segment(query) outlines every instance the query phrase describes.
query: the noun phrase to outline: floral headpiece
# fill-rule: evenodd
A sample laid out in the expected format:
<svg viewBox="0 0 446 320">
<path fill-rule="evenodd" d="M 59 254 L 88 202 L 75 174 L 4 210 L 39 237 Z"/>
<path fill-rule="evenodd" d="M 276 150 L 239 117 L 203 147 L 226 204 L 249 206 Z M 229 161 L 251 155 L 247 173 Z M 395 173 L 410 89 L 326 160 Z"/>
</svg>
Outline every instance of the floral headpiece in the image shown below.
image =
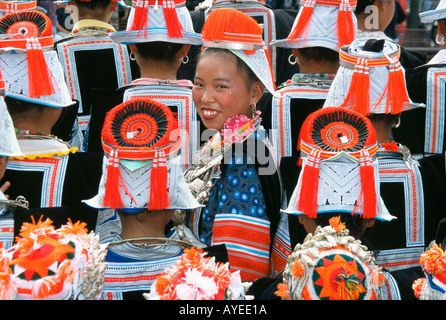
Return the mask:
<svg viewBox="0 0 446 320">
<path fill-rule="evenodd" d="M 231 272 L 229 269 L 228 264 L 216 263 L 214 258 L 206 258 L 202 249 L 193 247 L 189 249 L 186 249 L 177 264 L 172 268 L 167 270 L 157 278 L 156 282 L 152 285 L 150 294 L 144 296 L 149 300 L 243 300 L 246 298 L 245 293 L 245 288 L 241 281 L 239 271 Z"/>
<path fill-rule="evenodd" d="M 380 296 L 378 289 L 384 281 L 384 275 L 381 271 L 381 267 L 375 265 L 373 255 L 366 247 L 349 235 L 348 231 L 338 217 L 330 218 L 330 225 L 323 228 L 318 226 L 314 235 L 309 233 L 302 244 L 298 244 L 289 258 L 283 274 L 283 282 L 278 285 L 277 296 L 287 300 L 379 300 Z"/>
<path fill-rule="evenodd" d="M 446 253 L 434 241 L 430 246 L 428 250 L 423 253 L 420 258 L 420 264 L 425 274 L 425 278 L 416 279 L 412 287 L 416 297 L 421 300 L 446 300 Z"/>
<path fill-rule="evenodd" d="M 105 247 L 99 245 L 99 240 L 93 232 L 87 233 L 86 224 L 78 222 L 73 224 L 71 221 L 56 230 L 51 220 L 47 220 L 30 223 L 24 223 L 16 240 L 16 244 L 6 251 L 0 250 L 0 300 L 21 299 L 89 300 L 99 298 L 102 288 L 105 265 L 104 261 L 106 253 Z"/>
</svg>

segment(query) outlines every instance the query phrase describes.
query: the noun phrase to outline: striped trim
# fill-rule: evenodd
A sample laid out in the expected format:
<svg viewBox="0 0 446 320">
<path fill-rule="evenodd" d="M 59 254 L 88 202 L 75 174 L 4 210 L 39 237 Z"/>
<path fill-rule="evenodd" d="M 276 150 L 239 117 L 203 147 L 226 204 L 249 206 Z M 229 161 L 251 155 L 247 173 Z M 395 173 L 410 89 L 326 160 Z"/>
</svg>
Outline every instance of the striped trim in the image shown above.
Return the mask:
<svg viewBox="0 0 446 320">
<path fill-rule="evenodd" d="M 405 203 L 406 247 L 425 246 L 424 235 L 424 198 L 421 174 L 417 166 L 416 165 L 412 165 L 400 159 L 379 158 L 379 174 L 381 183 L 403 183 L 405 195 Z"/>
<path fill-rule="evenodd" d="M 1 217 L 0 220 L 0 248 L 4 250 L 7 250 L 12 247 L 14 240 L 14 220 L 12 216 L 12 215 L 9 217 Z M 3 208 L 0 207 L 0 214 L 10 215 L 7 213 L 3 213 Z"/>
<path fill-rule="evenodd" d="M 37 5 L 37 1 L 0 1 L 0 12 L 11 13 L 19 11 L 27 10 L 31 10 L 35 9 Z"/>
<path fill-rule="evenodd" d="M 408 268 L 420 266 L 419 262 L 421 255 L 424 251 L 423 247 L 419 247 L 415 248 L 407 248 L 391 250 L 382 250 L 377 253 L 376 264 L 377 264 L 391 272 L 399 270 L 403 270 Z"/>
<path fill-rule="evenodd" d="M 145 291 L 150 291 L 151 286 L 162 273 L 167 269 L 175 265 L 179 260 L 179 256 L 162 259 L 154 261 L 129 262 L 123 263 L 107 262 L 107 266 L 104 275 L 104 284 L 102 298 L 108 300 L 117 300 L 122 299 L 122 293 L 127 292 L 144 290 Z"/>
<path fill-rule="evenodd" d="M 57 44 L 57 52 L 64 71 L 65 78 L 72 98 L 79 101 L 79 108 L 78 112 L 82 114 L 84 106 L 82 105 L 80 87 L 77 72 L 75 55 L 77 51 L 97 50 L 108 49 L 113 49 L 115 60 L 115 67 L 117 72 L 118 88 L 127 85 L 132 82 L 131 73 L 130 62 L 126 46 L 115 42 L 107 36 L 93 36 L 91 37 L 87 37 L 77 38 Z M 85 130 L 89 123 L 85 123 L 85 119 L 82 119 L 82 123 L 78 123 L 81 130 Z"/>
<path fill-rule="evenodd" d="M 445 88 L 446 76 L 446 68 L 429 68 L 427 75 L 427 95 L 426 108 L 425 131 L 425 142 L 424 151 L 427 153 L 442 153 L 443 149 L 445 124 L 445 114 L 446 92 Z"/>
<path fill-rule="evenodd" d="M 278 227 L 273 242 L 271 256 L 270 275 L 268 276 L 275 277 L 285 268 L 288 258 L 292 252 L 291 243 L 289 232 L 288 215 L 282 212 Z"/>
<path fill-rule="evenodd" d="M 34 160 L 27 159 L 23 160 L 19 160 L 9 159 L 7 166 L 7 170 L 26 171 L 38 171 L 43 172 L 41 200 L 40 207 L 57 207 L 62 205 L 62 198 L 65 175 L 69 157 L 67 156 L 61 156 L 63 157 L 42 158 L 38 158 Z"/>
<path fill-rule="evenodd" d="M 273 129 L 270 134 L 275 153 L 279 159 L 283 157 L 290 157 L 294 148 L 298 147 L 292 145 L 292 127 L 290 115 L 291 99 L 326 99 L 329 89 L 319 89 L 312 87 L 297 85 L 290 85 L 278 90 L 278 95 L 273 97 L 272 106 L 272 125 Z"/>
<path fill-rule="evenodd" d="M 229 262 L 232 269 L 239 270 L 243 281 L 252 281 L 261 277 L 267 276 L 269 267 L 270 229 L 270 225 L 269 221 L 249 216 L 233 214 L 219 214 L 215 216 L 213 231 L 213 245 L 220 244 L 225 244 L 228 250 Z"/>
</svg>

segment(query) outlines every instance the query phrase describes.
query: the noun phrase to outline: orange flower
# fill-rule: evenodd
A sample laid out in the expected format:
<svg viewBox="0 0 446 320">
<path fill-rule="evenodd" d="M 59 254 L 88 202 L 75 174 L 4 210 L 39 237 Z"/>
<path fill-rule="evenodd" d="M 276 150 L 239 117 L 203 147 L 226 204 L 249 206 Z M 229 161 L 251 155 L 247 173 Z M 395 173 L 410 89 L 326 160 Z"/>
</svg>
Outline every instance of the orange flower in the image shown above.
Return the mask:
<svg viewBox="0 0 446 320">
<path fill-rule="evenodd" d="M 9 300 L 9 299 L 12 295 L 15 289 L 15 285 L 10 272 L 6 272 L 4 273 L 0 273 L 0 300 Z"/>
<path fill-rule="evenodd" d="M 295 261 L 292 266 L 291 271 L 292 275 L 294 278 L 298 278 L 304 275 L 304 268 L 302 264 L 298 261 Z"/>
<path fill-rule="evenodd" d="M 36 272 L 41 277 L 46 277 L 48 274 L 48 268 L 55 262 L 59 262 L 63 261 L 68 253 L 74 253 L 75 251 L 72 246 L 62 244 L 57 240 L 49 236 L 39 236 L 36 242 L 36 249 L 25 254 L 19 256 L 12 260 L 11 265 L 15 264 L 19 265 L 26 270 L 25 275 L 28 281 L 29 281 Z"/>
<path fill-rule="evenodd" d="M 391 142 L 386 141 L 386 142 L 381 144 L 381 145 L 385 150 L 392 151 L 397 151 L 399 150 L 399 146 L 398 145 L 395 141 Z"/>
<path fill-rule="evenodd" d="M 60 228 L 59 231 L 62 237 L 72 234 L 76 235 L 80 235 L 82 236 L 87 235 L 88 231 L 86 228 L 86 223 L 78 221 L 74 225 L 71 220 L 72 219 L 68 219 L 68 223 Z"/>
<path fill-rule="evenodd" d="M 432 274 L 440 274 L 446 271 L 446 255 L 442 249 L 438 245 L 434 244 L 431 248 L 422 254 L 420 260 L 420 264 L 422 265 L 423 269 Z"/>
<path fill-rule="evenodd" d="M 345 229 L 345 223 L 341 222 L 340 217 L 339 215 L 338 217 L 334 217 L 329 220 L 330 225 L 337 231 L 335 232 L 339 232 Z"/>
<path fill-rule="evenodd" d="M 280 297 L 284 299 L 290 299 L 290 296 L 288 292 L 288 286 L 286 284 L 280 283 L 279 283 L 277 287 L 279 289 L 274 293 L 279 297 Z"/>
<path fill-rule="evenodd" d="M 164 295 L 170 285 L 170 281 L 164 276 L 159 276 L 156 281 L 155 287 L 156 291 L 159 296 Z"/>
<path fill-rule="evenodd" d="M 420 297 L 422 288 L 424 284 L 425 280 L 424 278 L 420 278 L 416 280 L 415 280 L 412 286 L 412 288 L 414 292 L 415 297 L 419 299 Z"/>
<path fill-rule="evenodd" d="M 33 216 L 31 216 L 32 220 L 32 223 L 29 223 L 25 222 L 22 226 L 20 232 L 20 236 L 24 238 L 26 238 L 37 230 L 40 229 L 40 233 L 48 233 L 54 230 L 54 226 L 51 224 L 53 223 L 50 219 L 46 219 L 46 220 L 42 222 L 42 216 L 37 223 L 35 221 Z M 18 236 L 17 238 L 17 243 L 20 239 Z"/>
<path fill-rule="evenodd" d="M 181 257 L 179 262 L 177 266 L 178 271 L 183 271 L 189 268 L 191 268 L 196 269 L 201 271 L 204 269 L 203 266 L 208 259 L 203 258 L 204 254 L 203 255 L 203 250 L 200 248 L 190 247 L 192 248 L 185 248 L 184 253 Z"/>
</svg>

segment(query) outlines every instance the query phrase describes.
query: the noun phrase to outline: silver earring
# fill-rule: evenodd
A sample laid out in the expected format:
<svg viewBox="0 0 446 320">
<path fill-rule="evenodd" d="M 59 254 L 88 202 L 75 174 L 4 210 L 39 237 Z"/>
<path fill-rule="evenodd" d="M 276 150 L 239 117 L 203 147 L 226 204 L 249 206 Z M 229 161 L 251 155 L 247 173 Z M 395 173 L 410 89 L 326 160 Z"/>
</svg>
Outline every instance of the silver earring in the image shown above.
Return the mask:
<svg viewBox="0 0 446 320">
<path fill-rule="evenodd" d="M 445 45 L 446 41 L 445 40 L 445 36 L 442 34 L 437 34 L 436 39 L 436 43 L 440 45 Z"/>
<path fill-rule="evenodd" d="M 399 127 L 401 123 L 401 118 L 399 117 L 397 122 L 392 124 L 392 127 L 395 128 L 399 128 Z"/>
<path fill-rule="evenodd" d="M 252 110 L 252 117 L 253 117 L 255 116 L 257 111 L 256 105 L 255 101 L 251 106 Z"/>
<path fill-rule="evenodd" d="M 189 62 L 189 58 L 188 55 L 186 55 L 182 57 L 181 56 L 180 60 L 183 64 L 187 64 Z"/>
<path fill-rule="evenodd" d="M 139 55 L 137 54 L 136 54 L 132 52 L 131 52 L 129 56 L 130 60 L 135 61 L 137 56 Z"/>
<path fill-rule="evenodd" d="M 291 65 L 295 65 L 295 64 L 299 63 L 299 59 L 298 57 L 293 55 L 294 54 L 291 54 L 288 59 L 288 61 Z"/>
</svg>

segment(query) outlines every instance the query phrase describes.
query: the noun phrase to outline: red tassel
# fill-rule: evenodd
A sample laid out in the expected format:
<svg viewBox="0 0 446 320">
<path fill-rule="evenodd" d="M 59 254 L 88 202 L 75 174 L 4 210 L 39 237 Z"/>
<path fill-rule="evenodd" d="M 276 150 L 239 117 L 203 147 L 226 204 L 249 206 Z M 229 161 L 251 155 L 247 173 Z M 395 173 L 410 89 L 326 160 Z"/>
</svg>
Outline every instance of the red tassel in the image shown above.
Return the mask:
<svg viewBox="0 0 446 320">
<path fill-rule="evenodd" d="M 299 43 L 303 37 L 305 42 L 305 40 L 308 32 L 309 24 L 311 17 L 313 13 L 316 2 L 315 0 L 306 0 L 301 12 L 298 20 L 294 28 L 286 39 L 293 43 Z"/>
<path fill-rule="evenodd" d="M 407 93 L 405 79 L 403 70 L 398 60 L 390 65 L 389 70 L 389 76 L 387 86 L 379 100 L 378 103 L 380 103 L 386 94 L 386 100 L 385 113 L 398 114 L 404 111 L 404 104 L 410 104 L 410 100 Z"/>
<path fill-rule="evenodd" d="M 309 155 L 307 159 L 305 167 L 303 169 L 302 174 L 301 187 L 299 197 L 299 204 L 297 210 L 304 213 L 310 218 L 317 218 L 317 205 L 318 189 L 319 177 L 320 155 L 320 151 L 316 150 L 312 150 Z"/>
<path fill-rule="evenodd" d="M 340 107 L 349 107 L 355 111 L 363 115 L 367 116 L 370 112 L 369 105 L 370 107 L 370 76 L 369 78 L 370 69 L 367 64 L 367 60 L 359 58 L 355 67 L 350 85 L 349 90 L 343 103 Z"/>
<path fill-rule="evenodd" d="M 167 162 L 163 151 L 156 151 L 156 153 L 152 163 L 152 166 L 150 178 L 150 195 L 148 207 L 148 211 L 159 210 L 163 210 L 169 207 L 170 205 L 168 182 L 168 175 Z"/>
<path fill-rule="evenodd" d="M 375 180 L 374 169 L 371 158 L 367 151 L 361 149 L 360 164 L 360 173 L 361 183 L 362 187 L 359 199 L 362 198 L 362 202 L 358 200 L 357 206 L 362 203 L 363 209 L 363 218 L 368 219 L 375 218 L 377 211 L 378 207 L 377 202 L 377 196 L 375 186 Z"/>
<path fill-rule="evenodd" d="M 104 197 L 102 202 L 102 206 L 111 208 L 116 209 L 124 207 L 121 198 L 119 184 L 120 186 L 120 172 L 119 165 L 118 150 L 111 150 L 108 161 L 107 172 Z"/>
<path fill-rule="evenodd" d="M 168 36 L 170 38 L 183 38 L 183 36 L 182 32 L 184 29 L 180 22 L 176 11 L 175 4 L 172 0 L 164 0 L 163 7 L 164 16 L 167 28 Z"/>
<path fill-rule="evenodd" d="M 339 47 L 346 45 L 350 45 L 354 39 L 355 35 L 355 27 L 353 21 L 353 14 L 348 0 L 342 0 L 338 14 L 337 19 L 337 30 Z"/>
<path fill-rule="evenodd" d="M 147 1 L 142 0 L 138 0 L 136 4 L 135 10 L 132 23 L 129 30 L 139 30 L 138 35 L 139 36 L 141 31 L 144 30 L 144 37 L 147 37 L 147 26 L 148 12 L 149 2 Z"/>
<path fill-rule="evenodd" d="M 54 87 L 52 81 L 52 75 L 50 69 L 49 69 L 44 56 L 41 45 L 37 38 L 28 38 L 26 47 L 27 51 L 28 73 L 28 81 L 29 93 L 30 97 L 35 98 L 42 96 L 46 96 L 51 95 L 55 93 Z"/>
</svg>

